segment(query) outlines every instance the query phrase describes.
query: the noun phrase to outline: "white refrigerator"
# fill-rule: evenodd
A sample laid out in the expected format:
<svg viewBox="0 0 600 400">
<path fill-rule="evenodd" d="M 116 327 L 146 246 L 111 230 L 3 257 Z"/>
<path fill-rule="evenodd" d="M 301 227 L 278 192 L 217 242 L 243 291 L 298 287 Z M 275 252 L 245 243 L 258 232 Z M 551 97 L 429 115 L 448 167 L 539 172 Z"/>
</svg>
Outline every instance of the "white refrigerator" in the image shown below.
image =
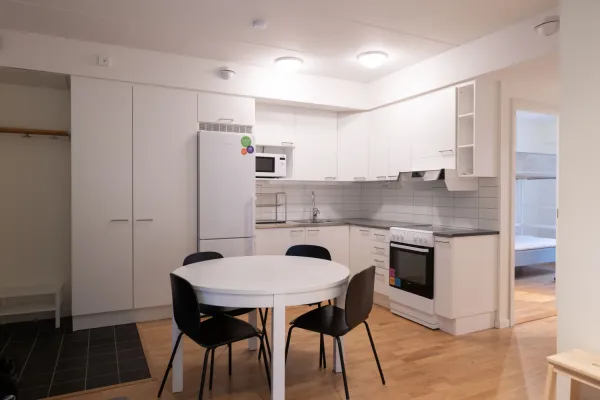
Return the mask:
<svg viewBox="0 0 600 400">
<path fill-rule="evenodd" d="M 199 251 L 216 251 L 227 257 L 253 255 L 255 223 L 255 165 L 254 136 L 246 134 L 202 131 L 198 134 L 198 225 Z"/>
</svg>

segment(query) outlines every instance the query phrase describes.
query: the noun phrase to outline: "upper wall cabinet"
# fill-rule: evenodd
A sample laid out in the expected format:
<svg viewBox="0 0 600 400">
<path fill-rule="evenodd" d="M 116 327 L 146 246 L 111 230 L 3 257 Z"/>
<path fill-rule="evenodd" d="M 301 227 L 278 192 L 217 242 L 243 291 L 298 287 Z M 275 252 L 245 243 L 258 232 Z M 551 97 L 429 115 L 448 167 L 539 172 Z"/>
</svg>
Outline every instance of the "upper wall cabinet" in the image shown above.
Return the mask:
<svg viewBox="0 0 600 400">
<path fill-rule="evenodd" d="M 399 172 L 409 171 L 411 164 L 410 153 L 411 149 L 410 130 L 408 129 L 407 120 L 410 116 L 408 109 L 408 103 L 403 102 L 376 109 L 371 112 L 371 129 L 369 132 L 369 180 L 385 181 L 386 180 L 397 180 Z"/>
<path fill-rule="evenodd" d="M 408 101 L 411 109 L 407 121 L 412 137 L 411 147 L 412 171 L 443 169 L 456 169 L 456 90 L 454 86 L 427 94 Z"/>
<path fill-rule="evenodd" d="M 480 79 L 462 84 L 456 88 L 457 106 L 456 116 L 457 124 L 457 173 L 459 177 L 496 177 L 498 172 L 498 85 L 495 81 Z"/>
<path fill-rule="evenodd" d="M 255 100 L 250 98 L 211 93 L 202 92 L 197 94 L 198 106 L 198 110 L 197 114 L 199 122 L 209 122 L 253 126 L 255 123 Z"/>
<path fill-rule="evenodd" d="M 410 102 L 402 102 L 388 106 L 386 111 L 387 115 L 383 122 L 390 120 L 390 124 L 387 129 L 389 130 L 389 136 L 388 157 L 389 161 L 388 165 L 388 180 L 397 180 L 400 172 L 410 171 L 412 163 L 411 156 L 411 152 L 412 134 L 417 123 L 414 119 L 414 111 Z"/>
<path fill-rule="evenodd" d="M 298 109 L 295 114 L 294 151 L 294 179 L 312 181 L 337 180 L 338 143 L 337 138 L 337 113 L 325 111 Z"/>
<path fill-rule="evenodd" d="M 371 129 L 371 113 L 367 112 L 347 114 L 342 113 L 338 114 L 338 181 L 366 181 L 369 176 L 369 132 Z"/>
<path fill-rule="evenodd" d="M 293 108 L 274 105 L 256 104 L 256 123 L 253 131 L 257 145 L 268 146 L 294 146 L 294 141 L 295 117 Z"/>
</svg>

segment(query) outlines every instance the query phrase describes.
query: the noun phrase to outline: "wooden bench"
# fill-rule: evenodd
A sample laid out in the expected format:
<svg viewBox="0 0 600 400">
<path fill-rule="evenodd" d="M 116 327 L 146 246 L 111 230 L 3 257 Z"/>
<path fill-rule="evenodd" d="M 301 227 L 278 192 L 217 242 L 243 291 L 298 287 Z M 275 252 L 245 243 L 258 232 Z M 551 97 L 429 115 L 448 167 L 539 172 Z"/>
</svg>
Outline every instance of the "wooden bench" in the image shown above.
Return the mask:
<svg viewBox="0 0 600 400">
<path fill-rule="evenodd" d="M 0 286 L 0 317 L 11 315 L 31 314 L 32 313 L 54 311 L 55 315 L 55 327 L 60 328 L 60 310 L 62 302 L 62 283 L 50 283 L 48 284 L 16 285 L 6 286 Z M 19 298 L 35 296 L 42 296 L 44 295 L 52 295 L 54 299 L 53 303 L 7 305 L 6 300 L 12 298 Z"/>
<path fill-rule="evenodd" d="M 567 376 L 570 380 L 570 400 L 579 400 L 580 386 L 583 384 L 600 390 L 600 356 L 589 353 L 578 349 L 554 355 L 547 358 L 549 364 L 544 399 L 549 400 L 556 400 L 556 386 L 557 374 L 561 374 Z"/>
</svg>

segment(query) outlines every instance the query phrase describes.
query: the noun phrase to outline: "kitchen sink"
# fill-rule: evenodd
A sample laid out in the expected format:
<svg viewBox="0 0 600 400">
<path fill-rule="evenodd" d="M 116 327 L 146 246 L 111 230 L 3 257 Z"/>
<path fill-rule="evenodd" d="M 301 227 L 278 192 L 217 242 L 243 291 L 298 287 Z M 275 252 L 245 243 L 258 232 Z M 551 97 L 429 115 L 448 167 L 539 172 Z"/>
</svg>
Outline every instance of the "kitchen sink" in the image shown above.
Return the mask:
<svg viewBox="0 0 600 400">
<path fill-rule="evenodd" d="M 320 219 L 316 220 L 307 219 L 303 220 L 295 220 L 291 222 L 302 223 L 314 223 L 312 224 L 326 223 L 337 222 L 337 220 L 327 219 Z"/>
</svg>

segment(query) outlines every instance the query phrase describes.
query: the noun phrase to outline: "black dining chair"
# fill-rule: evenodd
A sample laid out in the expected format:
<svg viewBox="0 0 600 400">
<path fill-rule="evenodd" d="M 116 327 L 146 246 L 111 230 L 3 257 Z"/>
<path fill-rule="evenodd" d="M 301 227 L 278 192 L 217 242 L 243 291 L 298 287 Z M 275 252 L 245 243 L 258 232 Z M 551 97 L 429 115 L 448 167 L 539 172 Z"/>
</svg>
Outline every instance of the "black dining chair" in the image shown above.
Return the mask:
<svg viewBox="0 0 600 400">
<path fill-rule="evenodd" d="M 158 394 L 160 398 L 173 363 L 174 357 L 184 334 L 200 346 L 206 349 L 204 358 L 200 388 L 198 399 L 202 400 L 204 388 L 208 358 L 211 354 L 211 370 L 208 390 L 212 390 L 214 359 L 214 352 L 216 348 L 227 345 L 230 349 L 232 343 L 256 337 L 260 339 L 260 350 L 264 352 L 263 334 L 247 322 L 224 314 L 220 314 L 201 321 L 201 312 L 194 289 L 188 281 L 172 272 L 170 276 L 173 302 L 173 312 L 176 324 L 181 332 L 178 337 L 174 347 L 164 376 Z M 263 357 L 268 384 L 271 390 L 270 372 L 267 357 Z M 229 362 L 231 366 L 231 356 Z"/>
<path fill-rule="evenodd" d="M 330 252 L 325 248 L 321 246 L 313 245 L 296 245 L 289 248 L 286 253 L 286 256 L 291 256 L 315 258 L 331 261 L 332 260 Z M 324 339 L 323 335 L 321 333 L 320 338 L 320 349 L 319 368 L 326 368 L 326 355 Z M 316 305 L 321 308 L 321 302 L 318 303 L 308 304 L 310 306 Z M 327 304 L 331 305 L 331 300 L 329 300 Z"/>
<path fill-rule="evenodd" d="M 200 312 L 206 316 L 215 316 L 225 314 L 233 317 L 247 314 L 255 310 L 254 308 L 237 308 L 216 306 L 210 305 L 200 304 Z M 184 259 L 183 266 L 195 263 L 211 260 L 224 258 L 222 254 L 212 251 L 208 251 L 204 252 L 200 252 L 191 254 Z M 262 325 L 262 329 L 265 336 L 265 343 L 270 355 L 270 347 L 266 327 L 266 318 L 263 318 L 263 314 L 261 309 L 258 309 Z M 229 361 L 231 358 L 231 348 L 229 345 Z M 229 375 L 231 375 L 231 361 L 230 360 L 229 368 Z M 260 354 L 263 352 L 259 352 L 259 360 L 260 358 Z"/>
<path fill-rule="evenodd" d="M 293 329 L 298 328 L 334 337 L 337 343 L 341 363 L 346 399 L 349 399 L 349 394 L 342 347 L 340 338 L 364 322 L 383 385 L 385 385 L 385 380 L 367 320 L 373 306 L 374 292 L 375 267 L 373 266 L 355 275 L 351 280 L 348 287 L 344 309 L 333 306 L 327 306 L 311 310 L 292 321 L 288 333 L 285 353 L 287 358 Z"/>
</svg>

